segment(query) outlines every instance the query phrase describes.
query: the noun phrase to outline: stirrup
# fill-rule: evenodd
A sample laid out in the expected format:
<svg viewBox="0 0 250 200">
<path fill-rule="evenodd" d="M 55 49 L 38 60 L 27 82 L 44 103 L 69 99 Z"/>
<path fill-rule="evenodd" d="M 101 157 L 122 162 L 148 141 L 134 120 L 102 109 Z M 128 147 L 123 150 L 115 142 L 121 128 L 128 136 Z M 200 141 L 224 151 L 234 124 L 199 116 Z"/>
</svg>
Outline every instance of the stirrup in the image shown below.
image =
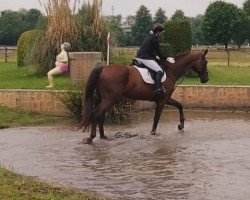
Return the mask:
<svg viewBox="0 0 250 200">
<path fill-rule="evenodd" d="M 155 90 L 156 95 L 157 94 L 161 94 L 165 92 L 166 92 L 164 88 L 162 86 L 158 88 Z"/>
</svg>

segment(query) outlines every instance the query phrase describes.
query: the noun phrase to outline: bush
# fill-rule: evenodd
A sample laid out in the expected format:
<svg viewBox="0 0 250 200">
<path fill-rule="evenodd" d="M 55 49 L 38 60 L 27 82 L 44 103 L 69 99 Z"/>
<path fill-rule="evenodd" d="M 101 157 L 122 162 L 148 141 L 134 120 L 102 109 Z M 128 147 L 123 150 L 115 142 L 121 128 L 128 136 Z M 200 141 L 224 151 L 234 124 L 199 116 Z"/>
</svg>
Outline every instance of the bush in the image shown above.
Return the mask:
<svg viewBox="0 0 250 200">
<path fill-rule="evenodd" d="M 168 43 L 171 45 L 173 52 L 174 56 L 175 55 L 183 53 L 186 53 L 191 51 L 192 41 L 192 33 L 190 23 L 186 20 L 170 20 L 165 23 L 165 25 L 164 29 L 166 30 L 164 33 L 163 37 L 163 41 L 164 43 Z"/>
<path fill-rule="evenodd" d="M 128 48 L 111 48 L 110 51 L 110 63 L 117 63 L 126 65 L 130 65 L 132 61 L 132 58 L 135 57 L 135 53 L 132 49 L 132 51 Z"/>
<path fill-rule="evenodd" d="M 165 44 L 161 43 L 160 45 L 160 49 L 162 53 L 165 57 L 172 57 L 173 55 L 173 50 L 170 44 L 168 43 Z"/>
<path fill-rule="evenodd" d="M 99 0 L 93 0 L 92 6 L 88 1 L 88 3 L 84 3 L 78 14 L 74 17 L 74 23 L 76 24 L 77 32 L 78 37 L 76 50 L 81 51 L 97 51 L 101 52 L 104 56 L 105 59 L 106 57 L 107 47 L 106 42 L 107 44 L 107 39 L 108 31 L 107 27 L 101 15 L 101 1 Z"/>
<path fill-rule="evenodd" d="M 39 31 L 40 30 L 33 30 L 31 31 L 27 31 L 23 33 L 22 34 L 19 38 L 18 40 L 17 47 L 17 64 L 19 67 L 23 67 L 27 65 L 27 63 L 28 57 L 31 52 L 32 47 L 34 39 L 38 35 Z"/>
<path fill-rule="evenodd" d="M 92 6 L 88 3 L 84 3 L 78 14 L 75 14 L 76 2 L 75 0 L 74 4 L 72 9 L 70 0 L 63 0 L 59 1 L 55 0 L 51 0 L 46 4 L 44 4 L 47 16 L 46 21 L 46 27 L 37 34 L 35 39 L 32 42 L 31 53 L 28 59 L 30 65 L 36 67 L 37 71 L 40 72 L 45 73 L 49 70 L 54 67 L 56 56 L 60 51 L 61 43 L 66 41 L 71 43 L 71 51 L 100 51 L 106 56 L 106 46 L 107 28 L 102 20 L 100 11 L 101 7 L 101 0 L 94 0 Z M 26 43 L 26 38 L 21 39 L 21 43 Z M 20 60 L 21 58 L 24 56 L 20 56 Z"/>
<path fill-rule="evenodd" d="M 76 118 L 76 119 L 80 121 L 82 117 L 83 104 L 82 100 L 84 96 L 83 90 L 81 86 L 77 86 L 73 87 L 55 94 L 56 97 L 64 104 L 65 108 L 73 114 Z"/>
<path fill-rule="evenodd" d="M 133 119 L 134 121 L 134 116 L 133 103 L 134 101 L 129 99 L 123 98 L 120 102 L 112 107 L 107 113 L 105 120 L 108 124 L 128 124 L 132 122 Z"/>
<path fill-rule="evenodd" d="M 56 98 L 57 98 L 64 104 L 65 108 L 73 114 L 76 118 L 76 119 L 80 121 L 82 117 L 82 112 L 84 104 L 84 96 L 85 92 L 83 90 L 82 86 L 76 86 L 74 87 L 73 87 L 58 93 L 55 93 Z M 127 124 L 131 122 L 133 118 L 134 114 L 133 113 L 133 103 L 134 101 L 127 99 L 122 99 L 119 103 L 114 106 L 107 112 L 105 120 L 108 124 Z"/>
</svg>

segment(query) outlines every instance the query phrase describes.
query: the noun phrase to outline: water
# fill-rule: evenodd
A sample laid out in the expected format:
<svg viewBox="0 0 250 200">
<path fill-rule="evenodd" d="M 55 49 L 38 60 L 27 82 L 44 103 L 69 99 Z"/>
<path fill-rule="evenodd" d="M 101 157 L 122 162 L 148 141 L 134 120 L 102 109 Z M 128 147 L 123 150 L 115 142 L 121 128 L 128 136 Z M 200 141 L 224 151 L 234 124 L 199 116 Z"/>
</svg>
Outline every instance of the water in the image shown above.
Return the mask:
<svg viewBox="0 0 250 200">
<path fill-rule="evenodd" d="M 225 200 L 231 199 L 244 200 L 250 198 L 250 122 L 250 114 L 248 113 L 191 111 L 186 113 L 185 132 L 177 131 L 178 117 L 178 112 L 164 112 L 159 125 L 157 135 L 152 137 L 150 133 L 152 122 L 152 112 L 145 113 L 133 124 L 129 126 L 113 126 L 105 127 L 106 133 L 113 140 L 109 141 L 96 138 L 93 145 L 81 145 L 77 144 L 89 133 L 73 132 L 73 126 L 37 127 L 13 128 L 0 130 L 0 164 L 18 173 L 58 183 L 62 185 L 91 190 L 108 196 L 114 199 L 169 199 L 212 200 L 216 199 Z"/>
</svg>

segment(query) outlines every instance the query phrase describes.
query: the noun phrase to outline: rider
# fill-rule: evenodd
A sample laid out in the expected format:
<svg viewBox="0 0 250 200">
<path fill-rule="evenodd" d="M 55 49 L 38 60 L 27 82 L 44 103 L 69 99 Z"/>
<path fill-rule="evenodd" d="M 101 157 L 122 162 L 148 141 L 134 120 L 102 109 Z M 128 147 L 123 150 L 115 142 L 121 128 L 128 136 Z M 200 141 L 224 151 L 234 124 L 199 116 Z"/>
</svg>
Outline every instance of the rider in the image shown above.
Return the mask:
<svg viewBox="0 0 250 200">
<path fill-rule="evenodd" d="M 162 24 L 155 24 L 152 31 L 149 32 L 151 33 L 147 35 L 141 45 L 137 53 L 137 58 L 138 60 L 149 68 L 156 72 L 155 82 L 156 90 L 155 89 L 156 94 L 159 94 L 164 92 L 164 90 L 161 84 L 161 79 L 163 75 L 164 74 L 162 69 L 156 61 L 156 56 L 157 56 L 161 59 L 167 60 L 167 61 L 171 63 L 175 63 L 175 62 L 174 58 L 169 57 L 166 59 L 167 58 L 161 54 L 160 49 L 160 37 L 164 31 L 164 28 Z"/>
</svg>

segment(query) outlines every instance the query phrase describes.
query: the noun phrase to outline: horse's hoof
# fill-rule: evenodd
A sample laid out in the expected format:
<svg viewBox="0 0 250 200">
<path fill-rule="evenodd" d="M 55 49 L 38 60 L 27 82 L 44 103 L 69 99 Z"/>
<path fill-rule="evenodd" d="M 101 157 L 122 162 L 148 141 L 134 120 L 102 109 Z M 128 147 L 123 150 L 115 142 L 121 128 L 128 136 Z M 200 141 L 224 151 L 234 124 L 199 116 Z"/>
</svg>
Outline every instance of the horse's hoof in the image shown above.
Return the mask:
<svg viewBox="0 0 250 200">
<path fill-rule="evenodd" d="M 153 132 L 152 130 L 150 134 L 152 135 L 156 135 L 156 131 L 154 130 Z"/>
<path fill-rule="evenodd" d="M 80 129 L 77 127 L 76 126 L 73 130 L 75 131 L 79 131 Z"/>
<path fill-rule="evenodd" d="M 112 140 L 107 137 L 108 136 L 103 135 L 105 136 L 100 136 L 101 139 L 110 141 Z"/>
<path fill-rule="evenodd" d="M 178 130 L 183 130 L 184 129 L 184 125 L 180 124 L 179 126 L 178 124 Z"/>
<path fill-rule="evenodd" d="M 88 137 L 89 138 L 85 138 L 80 142 L 78 143 L 80 144 L 92 144 L 93 142 L 93 140 L 92 139 Z"/>
</svg>

